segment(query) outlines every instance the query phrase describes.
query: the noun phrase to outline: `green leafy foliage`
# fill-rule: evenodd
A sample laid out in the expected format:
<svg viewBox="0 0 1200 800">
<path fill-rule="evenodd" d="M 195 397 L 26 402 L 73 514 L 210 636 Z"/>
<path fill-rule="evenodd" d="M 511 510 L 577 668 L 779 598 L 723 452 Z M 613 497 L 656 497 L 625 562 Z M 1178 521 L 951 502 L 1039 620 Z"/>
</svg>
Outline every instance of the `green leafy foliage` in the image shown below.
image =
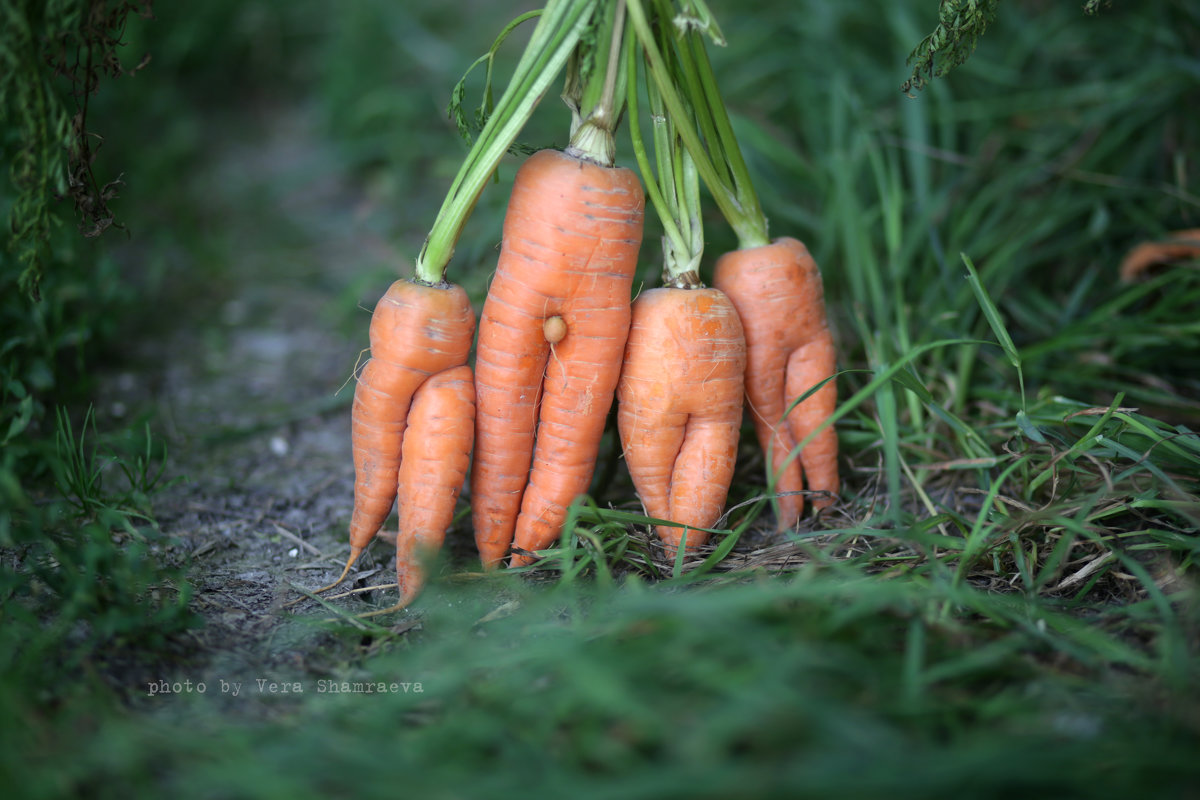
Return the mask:
<svg viewBox="0 0 1200 800">
<path fill-rule="evenodd" d="M 105 79 L 135 72 L 141 64 L 125 64 L 124 37 L 131 17 L 149 17 L 150 3 L 0 0 L 0 157 L 8 168 L 0 183 L 0 206 L 11 234 L 0 257 L 0 670 L 5 676 L 0 701 L 5 716 L 27 726 L 58 704 L 90 697 L 113 698 L 121 692 L 119 673 L 128 662 L 167 654 L 179 633 L 196 623 L 187 605 L 190 591 L 182 570 L 164 560 L 168 539 L 154 524 L 151 498 L 162 477 L 164 452 L 148 429 L 101 432 L 91 412 L 71 416 L 87 389 L 95 359 L 111 349 L 118 332 L 137 311 L 137 295 L 95 238 L 117 224 L 111 206 L 120 178 L 106 177 L 96 161 L 102 138 L 92 130 L 98 89 Z M 122 152 L 119 140 L 105 152 Z M 76 225 L 68 224 L 73 204 Z"/>
<path fill-rule="evenodd" d="M 150 498 L 166 471 L 166 450 L 156 447 L 147 424 L 144 428 L 143 443 L 122 456 L 110 444 L 102 451 L 100 446 L 88 440 L 89 427 L 93 437 L 97 434 L 94 417 L 89 407 L 77 435 L 68 414 L 63 409 L 58 410 L 55 440 L 56 458 L 53 462 L 56 483 L 62 496 L 85 516 L 93 516 L 102 512 L 112 512 L 151 522 Z M 114 490 L 110 484 L 115 470 L 125 483 L 121 489 Z"/>
<path fill-rule="evenodd" d="M 0 143 L 0 152 L 10 164 L 9 177 L 17 193 L 10 215 L 13 249 L 21 266 L 19 288 L 36 297 L 45 265 L 45 256 L 55 218 L 51 207 L 56 198 L 71 197 L 79 220 L 78 228 L 85 237 L 95 237 L 117 223 L 108 202 L 116 198 L 120 177 L 101 182 L 92 167 L 100 139 L 88 126 L 88 104 L 103 78 L 130 74 L 142 65 L 126 68 L 119 57 L 125 23 L 130 13 L 151 16 L 151 1 L 108 0 L 100 3 L 83 0 L 52 0 L 45 2 L 2 0 L 0 7 L 5 33 L 0 40 L 0 119 L 11 131 Z"/>
<path fill-rule="evenodd" d="M 929 798 L 988 797 L 1051 793 L 1069 797 L 1186 796 L 1199 737 L 1189 716 L 1195 705 L 1165 702 L 1137 678 L 1104 675 L 1100 663 L 1137 658 L 1119 635 L 1096 631 L 1052 610 L 970 588 L 872 579 L 830 564 L 794 576 L 690 591 L 629 581 L 616 591 L 577 584 L 557 589 L 513 586 L 500 598 L 493 583 L 473 591 L 435 591 L 418 631 L 361 670 L 343 666 L 295 683 L 300 695 L 277 696 L 273 708 L 287 719 L 192 725 L 181 744 L 172 716 L 200 715 L 220 701 L 217 685 L 200 694 L 141 698 L 154 712 L 132 721 L 113 716 L 87 726 L 108 747 L 91 747 L 38 780 L 39 791 L 57 781 L 63 794 L 91 785 L 99 798 L 158 789 L 180 799 L 238 795 L 306 800 L 336 795 L 353 782 L 356 797 L 394 797 L 396 774 L 404 775 L 404 791 L 421 796 L 514 797 L 531 790 L 590 798 L 845 796 Z M 1098 667 L 1063 669 L 1074 656 Z"/>
<path fill-rule="evenodd" d="M 923 88 L 930 77 L 940 77 L 964 63 L 974 51 L 980 38 L 994 19 L 999 0 L 940 0 L 938 12 L 938 23 L 934 30 L 917 45 L 909 57 L 909 63 L 913 69 L 911 77 L 903 84 L 902 89 L 906 93 Z"/>
<path fill-rule="evenodd" d="M 913 49 L 908 58 L 913 73 L 900 88 L 906 93 L 923 89 L 931 78 L 944 76 L 967 61 L 976 48 L 980 38 L 995 19 L 999 0 L 940 0 L 937 27 Z M 1102 7 L 1111 7 L 1111 0 L 1085 0 L 1082 7 L 1085 14 L 1096 15 Z"/>
<path fill-rule="evenodd" d="M 495 102 L 493 82 L 493 72 L 497 53 L 509 35 L 520 25 L 526 21 L 540 16 L 542 11 L 536 10 L 521 15 L 510 22 L 497 36 L 489 51 L 475 60 L 451 90 L 450 100 L 447 109 L 448 116 L 454 122 L 459 134 L 467 144 L 471 144 L 476 136 L 483 128 L 494 109 Z M 463 109 L 466 93 L 467 80 L 473 71 L 482 64 L 485 69 L 484 84 L 480 103 L 470 116 Z"/>
</svg>

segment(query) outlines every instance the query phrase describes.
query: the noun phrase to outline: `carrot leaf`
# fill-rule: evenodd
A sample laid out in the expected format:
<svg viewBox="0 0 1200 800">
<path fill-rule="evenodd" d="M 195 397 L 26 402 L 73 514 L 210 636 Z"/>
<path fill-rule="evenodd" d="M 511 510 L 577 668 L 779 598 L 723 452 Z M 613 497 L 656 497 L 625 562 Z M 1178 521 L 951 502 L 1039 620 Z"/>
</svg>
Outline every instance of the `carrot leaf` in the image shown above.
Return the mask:
<svg viewBox="0 0 1200 800">
<path fill-rule="evenodd" d="M 924 88 L 930 78 L 943 76 L 956 67 L 962 65 L 974 51 L 980 38 L 994 19 L 999 0 L 941 0 L 938 15 L 938 23 L 934 30 L 917 45 L 909 56 L 907 63 L 912 65 L 912 74 L 901 88 L 906 93 Z"/>
<path fill-rule="evenodd" d="M 560 73 L 589 23 L 599 0 L 550 0 L 545 7 L 508 85 L 486 121 L 454 180 L 417 259 L 415 271 L 417 280 L 429 284 L 441 283 L 461 232 L 485 185 L 514 140 L 531 116 L 550 84 Z"/>
<path fill-rule="evenodd" d="M 483 128 L 494 111 L 493 72 L 495 57 L 499 49 L 512 31 L 527 20 L 541 16 L 544 10 L 537 9 L 520 15 L 512 20 L 498 35 L 489 50 L 473 62 L 452 89 L 446 115 L 455 123 L 457 131 L 467 144 L 473 143 L 475 137 Z M 466 95 L 466 83 L 472 72 L 481 65 L 486 65 L 484 85 L 480 104 L 469 118 L 463 107 Z"/>
</svg>

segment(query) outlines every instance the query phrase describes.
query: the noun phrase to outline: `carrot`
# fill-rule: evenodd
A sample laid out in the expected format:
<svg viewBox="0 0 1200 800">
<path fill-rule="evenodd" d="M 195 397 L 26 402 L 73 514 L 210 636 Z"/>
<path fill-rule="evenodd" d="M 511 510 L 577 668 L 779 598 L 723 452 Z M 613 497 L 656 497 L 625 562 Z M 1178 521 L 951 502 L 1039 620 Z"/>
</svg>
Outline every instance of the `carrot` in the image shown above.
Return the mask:
<svg viewBox="0 0 1200 800">
<path fill-rule="evenodd" d="M 359 376 L 352 413 L 352 439 L 356 478 L 354 510 L 350 525 L 351 551 L 340 578 L 321 592 L 340 583 L 379 529 L 399 496 L 401 530 L 397 536 L 397 573 L 402 607 L 412 599 L 424 578 L 421 558 L 440 544 L 460 492 L 474 433 L 474 390 L 469 368 L 465 366 L 474 336 L 475 317 L 464 290 L 445 282 L 445 273 L 466 222 L 498 164 L 562 68 L 579 52 L 584 35 L 593 30 L 599 0 L 548 0 L 542 10 L 520 15 L 505 27 L 487 54 L 474 64 L 488 64 L 482 112 L 488 117 L 456 174 L 415 263 L 413 282 L 396 281 L 375 309 L 370 332 L 372 356 Z M 518 25 L 535 17 L 539 20 L 503 94 L 493 106 L 490 66 L 498 48 Z M 461 116 L 462 82 L 451 96 L 452 115 Z"/>
<path fill-rule="evenodd" d="M 685 524 L 687 551 L 706 543 L 708 533 L 693 528 L 712 528 L 718 521 L 725 503 L 734 470 L 743 409 L 743 376 L 747 359 L 741 320 L 727 297 L 716 289 L 659 288 L 643 292 L 633 304 L 633 317 L 618 391 L 618 426 L 625 458 L 636 488 L 648 516 Z M 682 533 L 679 527 L 660 525 L 656 529 L 671 556 L 677 551 Z"/>
<path fill-rule="evenodd" d="M 477 545 L 485 568 L 495 567 L 507 554 L 512 543 L 528 551 L 544 548 L 558 536 L 568 505 L 588 488 L 617 381 L 630 318 L 630 296 L 643 225 L 643 192 L 637 175 L 629 169 L 604 167 L 559 151 L 543 150 L 530 157 L 518 170 L 507 211 L 498 266 L 481 315 L 476 365 L 477 418 L 471 496 Z M 514 554 L 513 565 L 529 563 L 525 557 Z M 546 321 L 558 316 L 564 327 Z"/>
<path fill-rule="evenodd" d="M 803 245 L 793 239 L 769 239 L 766 220 L 719 91 L 705 45 L 705 37 L 722 42 L 719 30 L 708 14 L 699 15 L 694 24 L 673 28 L 664 51 L 660 50 L 640 0 L 628 0 L 631 19 L 647 58 L 648 72 L 660 92 L 669 118 L 676 124 L 679 137 L 721 212 L 737 236 L 739 249 L 719 259 L 712 285 L 728 294 L 744 324 L 747 348 L 746 394 L 760 444 L 770 453 L 769 468 L 779 474 L 776 486 L 782 492 L 800 492 L 806 473 L 811 490 L 837 493 L 836 436 L 828 427 L 806 445 L 797 465 L 792 450 L 836 410 L 836 390 L 831 380 L 782 420 L 791 402 L 835 373 L 835 353 L 825 320 L 820 275 Z M 789 527 L 798 520 L 803 504 L 799 494 L 780 497 L 780 527 Z M 685 87 L 701 87 L 701 92 L 690 91 L 687 104 L 680 97 L 671 78 L 682 73 Z M 814 504 L 827 505 L 832 498 L 823 498 Z"/>
<path fill-rule="evenodd" d="M 391 611 L 408 605 L 425 582 L 425 565 L 441 547 L 447 530 L 453 521 L 456 503 L 467 474 L 474 432 L 474 385 L 470 366 L 463 365 L 442 371 L 428 378 L 416 391 L 409 411 L 398 476 L 399 520 L 396 567 L 400 601 Z"/>
<path fill-rule="evenodd" d="M 354 507 L 350 527 L 351 551 L 341 577 L 330 586 L 340 583 L 387 518 L 397 498 L 402 457 L 410 424 L 410 408 L 414 396 L 435 376 L 448 370 L 461 377 L 456 368 L 466 363 L 474 334 L 475 317 L 464 289 L 451 283 L 431 286 L 400 279 L 392 284 L 375 308 L 370 327 L 371 356 L 358 378 L 352 410 L 352 448 L 356 474 Z M 472 405 L 461 403 L 439 412 L 461 426 L 470 427 Z M 452 483 L 456 465 L 449 463 L 441 465 L 429 482 Z M 454 501 L 446 491 L 442 498 L 452 513 Z M 408 499 L 401 493 L 401 512 Z M 428 433 L 413 427 L 426 439 Z M 430 393 L 443 393 L 431 388 Z"/>
<path fill-rule="evenodd" d="M 1122 261 L 1119 270 L 1121 281 L 1130 282 L 1142 277 L 1153 267 L 1166 265 L 1183 260 L 1200 258 L 1200 228 L 1169 233 L 1165 240 L 1142 242 L 1129 251 Z"/>
<path fill-rule="evenodd" d="M 829 426 L 815 436 L 798 456 L 785 465 L 791 451 L 835 411 L 837 396 L 834 381 L 828 382 L 787 414 L 787 409 L 800 396 L 836 372 L 836 353 L 826 319 L 820 273 L 806 247 L 797 240 L 785 237 L 763 246 L 725 253 L 716 263 L 713 284 L 728 295 L 743 321 L 747 344 L 746 393 L 757 437 L 765 453 L 771 454 L 769 468 L 776 476 L 775 487 L 779 494 L 779 527 L 793 527 L 803 510 L 803 495 L 789 493 L 802 491 L 806 477 L 809 490 L 828 494 L 812 502 L 817 507 L 829 506 L 839 489 L 836 432 Z"/>
</svg>

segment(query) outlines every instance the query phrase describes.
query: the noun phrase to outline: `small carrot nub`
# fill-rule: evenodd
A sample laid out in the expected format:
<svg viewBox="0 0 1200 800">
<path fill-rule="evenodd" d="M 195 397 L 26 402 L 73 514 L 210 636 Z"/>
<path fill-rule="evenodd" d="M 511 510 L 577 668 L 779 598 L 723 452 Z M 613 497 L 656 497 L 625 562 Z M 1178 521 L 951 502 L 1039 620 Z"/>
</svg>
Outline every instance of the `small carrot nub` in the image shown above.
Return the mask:
<svg viewBox="0 0 1200 800">
<path fill-rule="evenodd" d="M 543 333 L 546 341 L 552 345 L 561 342 L 566 335 L 567 331 L 567 327 L 565 322 L 561 316 L 555 315 L 546 319 L 543 324 Z"/>
</svg>

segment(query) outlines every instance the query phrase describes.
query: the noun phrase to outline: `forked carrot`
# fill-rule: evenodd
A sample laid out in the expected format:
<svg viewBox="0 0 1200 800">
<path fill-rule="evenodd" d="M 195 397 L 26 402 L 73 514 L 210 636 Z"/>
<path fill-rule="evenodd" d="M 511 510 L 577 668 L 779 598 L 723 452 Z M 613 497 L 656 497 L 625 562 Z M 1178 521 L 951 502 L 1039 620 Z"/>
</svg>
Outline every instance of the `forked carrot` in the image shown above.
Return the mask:
<svg viewBox="0 0 1200 800">
<path fill-rule="evenodd" d="M 743 322 L 747 346 L 745 389 L 759 444 L 770 457 L 769 469 L 775 474 L 774 488 L 779 494 L 779 528 L 795 526 L 804 507 L 802 491 L 807 480 L 808 490 L 826 494 L 813 499 L 814 507 L 827 507 L 839 490 L 836 431 L 830 426 L 820 431 L 796 457 L 789 458 L 793 450 L 836 410 L 837 396 L 835 381 L 830 380 L 788 413 L 792 402 L 836 373 L 836 351 L 826 319 L 821 275 L 806 247 L 799 241 L 785 236 L 768 245 L 729 252 L 721 256 L 715 267 L 713 285 L 727 293 Z"/>
<path fill-rule="evenodd" d="M 734 471 L 743 410 L 743 377 L 747 357 L 741 321 L 726 295 L 715 289 L 657 288 L 641 293 L 633 305 L 633 318 L 618 392 L 618 426 L 625 458 L 636 489 L 648 516 L 685 524 L 687 551 L 706 543 L 709 534 L 696 528 L 713 528 L 722 513 Z M 685 529 L 663 525 L 656 527 L 670 557 L 676 552 Z"/>
<path fill-rule="evenodd" d="M 477 544 L 484 566 L 495 567 L 505 558 L 512 543 L 528 551 L 544 548 L 558 537 L 569 503 L 588 490 L 606 417 L 612 402 L 629 325 L 631 286 L 642 236 L 644 195 L 637 175 L 629 169 L 605 167 L 558 151 L 543 150 L 530 157 L 517 172 L 505 221 L 500 258 L 481 316 L 476 361 L 477 418 L 471 497 Z M 528 559 L 514 554 L 513 564 L 526 564 Z M 552 358 L 550 338 L 558 338 Z"/>
<path fill-rule="evenodd" d="M 410 422 L 410 407 L 414 396 L 434 375 L 466 365 L 475 329 L 475 317 L 464 289 L 453 284 L 431 286 L 400 279 L 394 282 L 374 309 L 370 329 L 371 356 L 358 378 L 352 410 L 352 447 L 355 470 L 354 510 L 350 524 L 351 552 L 341 576 L 327 589 L 340 583 L 387 518 L 397 498 L 402 455 Z M 455 418 L 460 426 L 471 427 L 471 405 L 461 403 L 438 411 L 442 416 Z M 454 499 L 447 492 L 441 499 L 453 513 Z M 452 480 L 452 470 L 444 467 L 439 479 Z"/>
<path fill-rule="evenodd" d="M 835 411 L 836 391 L 832 379 L 783 419 L 788 406 L 811 388 L 834 375 L 835 352 L 826 322 L 820 275 L 803 245 L 794 239 L 769 239 L 767 224 L 706 53 L 704 36 L 720 42 L 722 36 L 703 3 L 683 1 L 689 25 L 675 26 L 662 52 L 658 47 L 639 0 L 629 0 L 631 19 L 646 52 L 649 69 L 682 141 L 722 213 L 737 235 L 739 249 L 720 258 L 712 285 L 726 292 L 744 323 L 747 346 L 746 394 L 760 443 L 771 454 L 768 466 L 774 473 L 787 458 L 796 464 L 792 449 Z M 798 465 L 787 467 L 774 483 L 779 492 L 800 492 L 806 472 L 810 489 L 835 495 L 839 488 L 836 462 L 837 438 L 828 426 L 805 446 Z M 803 508 L 800 494 L 781 497 L 779 527 L 793 526 Z M 683 84 L 702 88 L 699 93 L 690 93 L 688 105 L 680 99 L 670 79 L 672 65 L 687 78 Z M 814 506 L 828 505 L 831 496 L 814 500 Z"/>
<path fill-rule="evenodd" d="M 372 357 L 359 375 L 352 414 L 352 437 L 356 479 L 354 511 L 350 527 L 351 552 L 337 586 L 379 529 L 399 496 L 400 529 L 397 539 L 397 575 L 401 597 L 396 609 L 410 602 L 424 580 L 422 559 L 439 545 L 452 516 L 466 470 L 474 432 L 474 387 L 467 361 L 476 321 L 464 290 L 445 282 L 445 272 L 465 222 L 497 165 L 563 66 L 581 51 L 583 35 L 605 20 L 612 21 L 611 8 L 597 0 L 548 0 L 540 13 L 521 15 L 506 27 L 484 59 L 489 65 L 484 107 L 490 114 L 455 177 L 416 262 L 414 282 L 396 281 L 376 308 L 370 331 Z M 500 44 L 516 26 L 537 16 L 538 22 L 500 100 L 492 107 L 490 62 Z M 573 233 L 581 238 L 591 235 L 590 223 L 610 213 L 605 184 L 590 184 L 590 170 L 577 190 L 575 215 L 589 221 Z M 593 92 L 580 94 L 577 109 L 588 113 L 579 120 L 588 129 L 608 130 L 619 115 L 601 102 L 593 119 Z M 577 329 L 575 338 L 586 340 L 591 319 L 575 320 L 564 311 L 563 319 L 547 321 L 543 336 L 548 341 L 560 341 Z M 565 258 L 560 266 L 591 268 L 600 276 L 609 268 L 605 246 L 598 246 L 596 259 Z M 592 310 L 586 289 L 573 289 L 565 294 L 572 312 L 588 317 Z M 641 229 L 639 192 L 636 228 L 639 243 Z M 620 43 L 619 23 L 613 27 L 613 42 Z M 515 252 L 529 253 L 528 244 L 521 243 Z M 586 206 L 598 197 L 595 209 Z M 566 240 L 574 234 L 559 231 Z M 623 347 L 624 331 L 616 348 Z"/>
<path fill-rule="evenodd" d="M 670 558 L 677 556 L 682 538 L 688 551 L 703 545 L 722 513 L 733 476 L 742 419 L 746 346 L 741 322 L 732 303 L 720 290 L 704 287 L 697 276 L 704 246 L 699 180 L 693 159 L 680 143 L 678 121 L 666 116 L 662 95 L 653 81 L 646 82 L 657 170 L 653 167 L 641 135 L 636 96 L 637 61 L 633 50 L 627 51 L 630 96 L 627 102 L 633 147 L 649 197 L 663 225 L 663 262 L 665 287 L 642 292 L 633 303 L 633 317 L 618 390 L 618 428 L 626 463 L 647 515 L 685 526 L 659 525 L 656 530 Z"/>
</svg>

